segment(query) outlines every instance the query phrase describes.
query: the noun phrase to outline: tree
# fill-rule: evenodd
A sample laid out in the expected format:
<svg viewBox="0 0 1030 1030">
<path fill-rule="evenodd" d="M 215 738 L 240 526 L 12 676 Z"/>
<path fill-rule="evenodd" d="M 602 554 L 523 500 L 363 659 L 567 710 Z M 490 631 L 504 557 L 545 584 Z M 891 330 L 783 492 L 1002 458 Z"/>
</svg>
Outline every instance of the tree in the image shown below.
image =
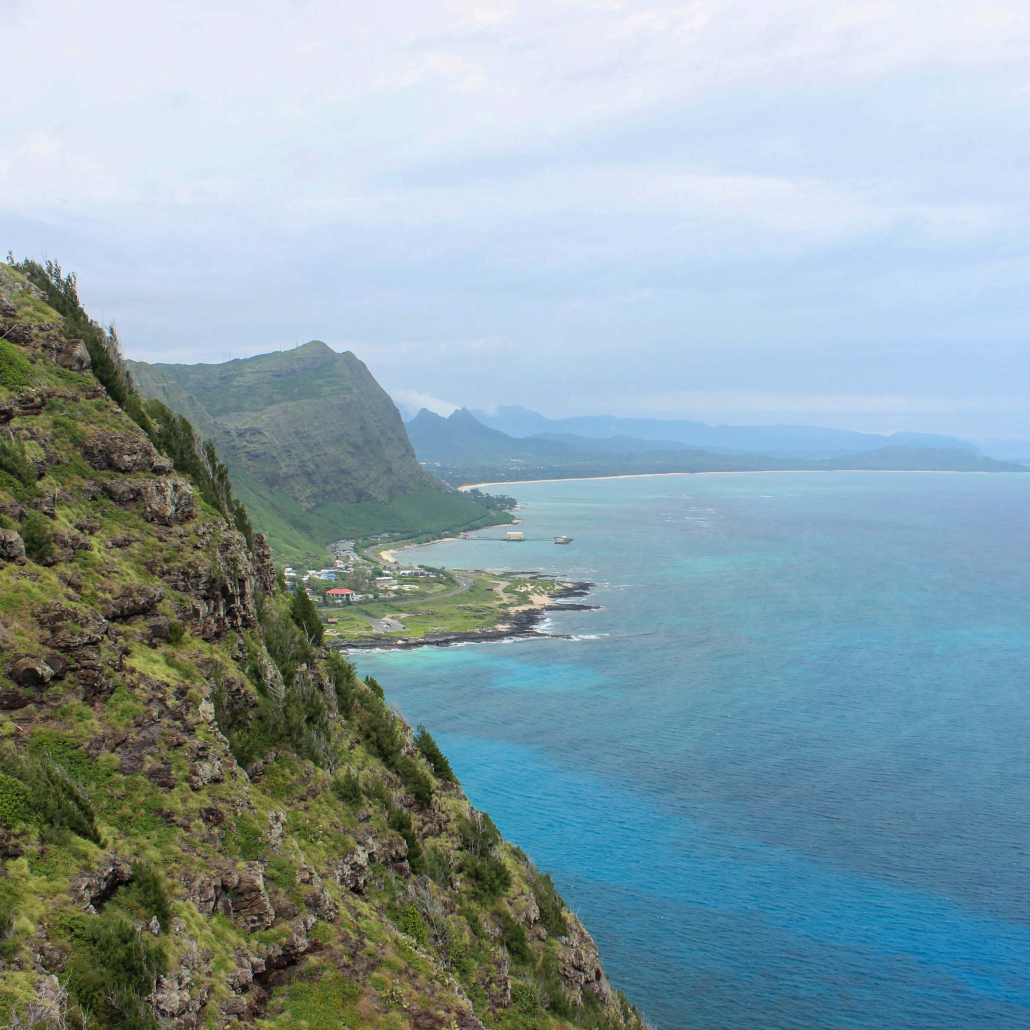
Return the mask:
<svg viewBox="0 0 1030 1030">
<path fill-rule="evenodd" d="M 457 779 L 447 759 L 425 726 L 420 724 L 415 735 L 415 742 L 424 757 L 429 763 L 438 779 L 449 782 L 458 783 Z"/>
<path fill-rule="evenodd" d="M 312 644 L 317 645 L 323 641 L 324 627 L 313 602 L 302 586 L 298 588 L 291 601 L 290 612 L 292 619 L 297 626 L 302 629 Z"/>
</svg>

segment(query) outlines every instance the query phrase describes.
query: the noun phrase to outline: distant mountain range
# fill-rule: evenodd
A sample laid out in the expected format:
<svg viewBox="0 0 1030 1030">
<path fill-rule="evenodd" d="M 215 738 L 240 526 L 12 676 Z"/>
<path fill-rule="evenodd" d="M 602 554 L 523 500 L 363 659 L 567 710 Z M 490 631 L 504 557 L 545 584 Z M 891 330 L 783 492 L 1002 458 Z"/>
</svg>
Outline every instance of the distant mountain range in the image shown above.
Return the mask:
<svg viewBox="0 0 1030 1030">
<path fill-rule="evenodd" d="M 266 533 L 279 555 L 291 560 L 323 552 L 326 544 L 341 537 L 390 532 L 417 534 L 469 525 L 490 515 L 484 508 L 442 484 L 418 463 L 397 409 L 361 361 L 352 352 L 339 353 L 317 340 L 294 349 L 216 364 L 167 364 L 127 362 L 141 393 L 162 401 L 191 420 L 202 436 L 214 442 L 256 527 Z"/>
<path fill-rule="evenodd" d="M 460 483 L 665 472 L 823 470 L 857 470 L 1026 471 L 1021 466 L 988 458 L 961 440 L 925 434 L 894 434 L 888 437 L 803 427 L 709 427 L 696 423 L 606 418 L 548 420 L 525 409 L 502 409 L 493 422 L 511 422 L 523 430 L 542 424 L 566 426 L 570 423 L 596 431 L 637 428 L 657 434 L 652 439 L 620 434 L 604 437 L 548 430 L 536 435 L 515 436 L 488 425 L 464 407 L 446 418 L 423 409 L 406 426 L 418 459 L 450 483 Z M 678 441 L 673 435 L 688 431 L 711 430 L 718 438 L 795 444 L 793 454 L 777 449 L 759 453 L 724 446 L 703 448 Z M 856 438 L 867 445 L 864 450 L 842 449 L 840 443 L 855 445 Z"/>
<path fill-rule="evenodd" d="M 545 435 L 581 446 L 586 443 L 582 438 L 597 440 L 625 439 L 657 442 L 655 449 L 671 449 L 678 445 L 710 451 L 766 454 L 774 457 L 815 459 L 869 451 L 883 447 L 938 448 L 979 452 L 975 445 L 951 436 L 905 432 L 883 435 L 810 426 L 778 425 L 752 426 L 713 426 L 697 421 L 647 418 L 626 418 L 604 415 L 551 419 L 518 405 L 499 407 L 496 412 L 474 411 L 474 415 L 483 425 L 517 438 Z"/>
</svg>

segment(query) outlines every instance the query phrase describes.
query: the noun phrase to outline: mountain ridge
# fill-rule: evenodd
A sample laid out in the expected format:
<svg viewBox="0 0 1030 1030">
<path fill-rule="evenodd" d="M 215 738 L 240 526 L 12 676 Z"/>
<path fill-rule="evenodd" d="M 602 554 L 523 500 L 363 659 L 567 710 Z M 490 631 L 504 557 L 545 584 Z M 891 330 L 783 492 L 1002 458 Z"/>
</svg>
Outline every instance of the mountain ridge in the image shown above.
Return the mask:
<svg viewBox="0 0 1030 1030">
<path fill-rule="evenodd" d="M 515 437 L 531 436 L 543 433 L 566 433 L 598 439 L 619 435 L 640 439 L 657 439 L 688 444 L 702 449 L 723 448 L 760 454 L 778 450 L 779 456 L 817 458 L 893 445 L 941 447 L 979 451 L 975 445 L 954 437 L 931 434 L 902 432 L 885 435 L 812 426 L 780 425 L 738 426 L 728 425 L 712 426 L 706 423 L 681 419 L 632 418 L 606 415 L 570 417 L 551 419 L 518 405 L 500 406 L 495 412 L 475 410 L 473 414 L 484 424 Z"/>
<path fill-rule="evenodd" d="M 171 364 L 126 362 L 141 391 L 191 419 L 216 445 L 255 521 L 268 535 L 275 551 L 287 559 L 324 554 L 325 545 L 338 538 L 384 532 L 414 535 L 468 527 L 492 518 L 484 507 L 453 493 L 419 464 L 396 407 L 365 366 L 352 352 L 337 352 L 321 341 L 312 341 L 296 348 L 213 364 Z"/>
</svg>

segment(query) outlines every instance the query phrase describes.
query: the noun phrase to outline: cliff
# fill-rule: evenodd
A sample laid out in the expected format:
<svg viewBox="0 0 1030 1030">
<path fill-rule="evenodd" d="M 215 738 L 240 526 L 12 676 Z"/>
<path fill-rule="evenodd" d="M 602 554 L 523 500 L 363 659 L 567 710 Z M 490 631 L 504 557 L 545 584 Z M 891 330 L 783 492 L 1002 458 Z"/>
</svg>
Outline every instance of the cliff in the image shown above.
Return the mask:
<svg viewBox="0 0 1030 1030">
<path fill-rule="evenodd" d="M 466 526 L 487 518 L 487 510 L 444 486 L 419 465 L 396 408 L 362 362 L 351 353 L 337 353 L 320 341 L 313 341 L 294 349 L 216 364 L 167 364 L 127 363 L 142 394 L 160 400 L 187 418 L 216 445 L 256 525 L 268 534 L 275 550 L 290 558 L 321 549 L 332 540 L 374 532 L 397 532 L 413 536 Z"/>
<path fill-rule="evenodd" d="M 543 876 L 472 807 L 428 732 L 413 733 L 388 707 L 381 690 L 320 644 L 321 628 L 302 596 L 280 593 L 265 539 L 251 533 L 216 456 L 156 406 L 142 405 L 118 360 L 113 340 L 80 312 L 72 281 L 51 270 L 46 298 L 13 269 L 0 265 L 0 933 L 0 1007 L 12 1026 L 326 1028 L 639 1028 L 639 1017 L 606 979 L 591 937 Z"/>
</svg>

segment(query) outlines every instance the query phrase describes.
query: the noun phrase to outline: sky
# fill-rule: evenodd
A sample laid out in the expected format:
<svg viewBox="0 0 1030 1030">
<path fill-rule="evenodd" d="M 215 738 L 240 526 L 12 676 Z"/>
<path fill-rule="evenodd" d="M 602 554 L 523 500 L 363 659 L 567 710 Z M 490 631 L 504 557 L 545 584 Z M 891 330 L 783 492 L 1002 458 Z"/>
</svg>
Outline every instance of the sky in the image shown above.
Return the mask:
<svg viewBox="0 0 1030 1030">
<path fill-rule="evenodd" d="M 89 312 L 117 326 L 128 357 L 153 361 L 220 361 L 316 339 L 356 353 L 401 404 L 442 410 L 519 403 L 551 416 L 608 413 L 743 423 L 798 422 L 886 432 L 902 429 L 948 432 L 979 440 L 1030 440 L 1030 7 L 1025 0 L 688 0 L 396 0 L 382 4 L 318 2 L 0 0 L 6 86 L 0 93 L 0 252 L 55 259 L 77 275 Z"/>
</svg>

